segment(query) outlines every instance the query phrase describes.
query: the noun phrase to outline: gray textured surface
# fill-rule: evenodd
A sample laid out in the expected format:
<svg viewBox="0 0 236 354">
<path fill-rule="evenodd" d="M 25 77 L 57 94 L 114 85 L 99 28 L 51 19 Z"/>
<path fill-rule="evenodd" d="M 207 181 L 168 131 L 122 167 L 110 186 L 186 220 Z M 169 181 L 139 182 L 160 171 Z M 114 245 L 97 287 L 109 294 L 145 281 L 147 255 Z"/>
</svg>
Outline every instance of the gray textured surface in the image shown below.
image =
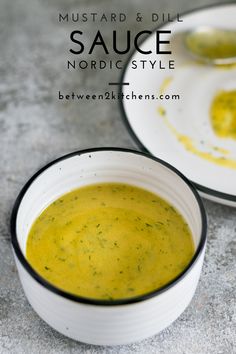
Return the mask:
<svg viewBox="0 0 236 354">
<path fill-rule="evenodd" d="M 105 89 L 108 81 L 117 79 L 117 72 L 107 72 L 104 78 L 104 73 L 80 72 L 69 74 L 63 67 L 66 56 L 66 47 L 68 31 L 77 27 L 70 25 L 62 26 L 57 23 L 57 13 L 62 10 L 88 12 L 96 10 L 135 12 L 139 10 L 145 13 L 153 11 L 160 12 L 164 11 L 172 13 L 179 12 L 198 6 L 213 3 L 213 1 L 198 1 L 182 0 L 178 1 L 132 0 L 128 1 L 94 0 L 81 1 L 71 0 L 31 0 L 0 0 L 0 118 L 1 150 L 0 171 L 1 180 L 0 199 L 0 353 L 8 353 L 145 353 L 230 354 L 236 351 L 236 210 L 205 201 L 209 219 L 209 236 L 205 262 L 200 282 L 195 296 L 190 306 L 176 322 L 160 334 L 137 344 L 112 348 L 94 347 L 75 342 L 57 333 L 44 323 L 32 310 L 25 297 L 19 282 L 10 246 L 9 223 L 10 212 L 15 198 L 23 184 L 38 168 L 59 155 L 78 149 L 94 146 L 110 146 L 135 147 L 122 122 L 116 102 L 102 102 L 92 101 L 66 104 L 57 101 L 56 94 L 58 90 L 78 91 L 81 87 L 88 92 Z M 82 26 L 87 30 L 94 25 L 90 23 Z M 110 26 L 104 26 L 104 30 L 107 35 Z M 138 25 L 131 21 L 129 26 L 133 28 Z"/>
</svg>

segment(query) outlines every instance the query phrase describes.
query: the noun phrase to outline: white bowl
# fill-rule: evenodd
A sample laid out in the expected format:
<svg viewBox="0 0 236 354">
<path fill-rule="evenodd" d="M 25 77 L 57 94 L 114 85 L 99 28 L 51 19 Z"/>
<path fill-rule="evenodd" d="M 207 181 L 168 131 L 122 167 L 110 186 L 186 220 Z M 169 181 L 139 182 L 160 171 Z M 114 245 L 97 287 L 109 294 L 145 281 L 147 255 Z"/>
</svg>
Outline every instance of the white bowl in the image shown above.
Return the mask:
<svg viewBox="0 0 236 354">
<path fill-rule="evenodd" d="M 190 182 L 178 171 L 163 161 L 140 152 L 123 149 L 111 148 L 103 148 L 80 151 L 64 156 L 50 163 L 35 174 L 24 187 L 17 199 L 12 214 L 11 224 L 12 242 L 16 263 L 21 281 L 25 294 L 33 308 L 45 322 L 64 335 L 83 342 L 98 345 L 116 345 L 125 344 L 141 340 L 159 332 L 169 325 L 183 312 L 190 302 L 194 294 L 199 278 L 203 262 L 206 240 L 206 216 L 200 197 Z M 142 187 L 159 195 L 176 207 L 185 218 L 193 234 L 195 246 L 195 254 L 189 265 L 178 277 L 162 288 L 145 295 L 132 298 L 113 301 L 97 300 L 76 296 L 61 290 L 50 284 L 38 274 L 34 270 L 25 258 L 27 237 L 32 224 L 42 210 L 60 196 L 76 188 L 90 184 L 102 182 L 122 182 Z"/>
</svg>

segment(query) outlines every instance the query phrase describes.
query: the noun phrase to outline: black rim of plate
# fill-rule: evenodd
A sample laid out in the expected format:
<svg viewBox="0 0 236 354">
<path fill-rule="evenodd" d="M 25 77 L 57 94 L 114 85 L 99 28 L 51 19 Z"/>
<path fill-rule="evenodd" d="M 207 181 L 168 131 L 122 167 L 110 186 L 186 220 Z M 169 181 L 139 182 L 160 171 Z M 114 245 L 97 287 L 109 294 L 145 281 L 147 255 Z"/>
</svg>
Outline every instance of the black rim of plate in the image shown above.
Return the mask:
<svg viewBox="0 0 236 354">
<path fill-rule="evenodd" d="M 20 192 L 16 200 L 12 211 L 10 224 L 11 232 L 11 242 L 16 255 L 21 264 L 28 273 L 40 284 L 54 293 L 68 299 L 81 303 L 104 306 L 124 305 L 143 301 L 149 299 L 162 293 L 169 289 L 182 280 L 185 275 L 190 271 L 202 253 L 206 242 L 207 228 L 207 222 L 206 213 L 201 198 L 193 185 L 184 175 L 171 165 L 164 161 L 148 154 L 138 151 L 129 149 L 109 147 L 103 148 L 95 148 L 76 151 L 63 156 L 49 163 L 35 173 L 24 186 Z M 46 170 L 57 163 L 72 157 L 99 152 L 103 151 L 127 153 L 143 156 L 156 162 L 164 166 L 175 173 L 179 178 L 183 180 L 193 194 L 198 204 L 202 223 L 200 241 L 193 257 L 186 269 L 175 278 L 164 286 L 158 289 L 139 296 L 114 300 L 101 300 L 79 296 L 60 289 L 48 282 L 33 269 L 24 256 L 19 245 L 17 237 L 16 225 L 18 212 L 21 202 L 33 182 Z"/>
<path fill-rule="evenodd" d="M 134 131 L 128 119 L 123 103 L 123 99 L 119 99 L 119 105 L 121 112 L 122 117 L 126 127 L 129 133 L 142 152 L 149 153 L 152 157 L 153 155 L 143 144 L 139 138 Z M 236 195 L 226 193 L 222 192 L 206 187 L 191 180 L 191 181 L 197 189 L 199 191 L 207 195 L 223 200 L 232 202 L 236 202 Z M 204 6 L 200 7 L 181 13 L 181 17 L 186 16 L 195 12 L 201 11 L 205 9 L 209 9 L 223 6 L 236 5 L 236 1 L 228 1 L 228 2 L 222 3 L 222 2 Z M 120 78 L 119 95 L 121 95 L 123 91 L 122 83 L 128 67 L 133 56 L 137 52 L 134 50 L 128 58 L 126 62 Z M 169 22 L 164 22 L 160 26 L 156 27 L 152 30 L 152 34 L 148 35 L 141 43 L 141 44 L 145 42 L 148 37 L 152 35 L 154 31 L 161 28 Z"/>
</svg>

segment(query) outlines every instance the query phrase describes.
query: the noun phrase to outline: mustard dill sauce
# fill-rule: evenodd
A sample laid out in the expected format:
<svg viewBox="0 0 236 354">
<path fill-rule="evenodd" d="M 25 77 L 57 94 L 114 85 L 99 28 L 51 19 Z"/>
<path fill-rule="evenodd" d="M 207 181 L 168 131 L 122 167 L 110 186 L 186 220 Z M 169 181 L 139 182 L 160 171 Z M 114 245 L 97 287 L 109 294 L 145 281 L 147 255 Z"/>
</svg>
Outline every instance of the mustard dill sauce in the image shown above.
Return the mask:
<svg viewBox="0 0 236 354">
<path fill-rule="evenodd" d="M 156 195 L 146 190 L 129 185 L 117 183 L 104 183 L 97 185 L 90 185 L 73 191 L 62 196 L 47 207 L 35 221 L 29 233 L 26 248 L 26 256 L 29 262 L 38 273 L 49 282 L 61 289 L 74 294 L 95 299 L 121 299 L 144 294 L 159 288 L 171 281 L 185 269 L 193 257 L 194 247 L 192 236 L 189 228 L 184 219 L 174 207 Z"/>
<path fill-rule="evenodd" d="M 231 31 L 214 29 L 214 31 L 208 31 L 210 32 L 205 31 L 201 32 L 188 34 L 186 38 L 186 44 L 189 49 L 194 53 L 203 58 L 212 60 L 217 59 L 225 59 L 233 57 L 236 57 L 236 39 L 235 32 Z"/>
<path fill-rule="evenodd" d="M 214 98 L 211 105 L 210 112 L 211 121 L 213 129 L 216 135 L 223 138 L 229 138 L 236 139 L 236 90 L 225 91 L 223 90 L 218 92 Z"/>
</svg>

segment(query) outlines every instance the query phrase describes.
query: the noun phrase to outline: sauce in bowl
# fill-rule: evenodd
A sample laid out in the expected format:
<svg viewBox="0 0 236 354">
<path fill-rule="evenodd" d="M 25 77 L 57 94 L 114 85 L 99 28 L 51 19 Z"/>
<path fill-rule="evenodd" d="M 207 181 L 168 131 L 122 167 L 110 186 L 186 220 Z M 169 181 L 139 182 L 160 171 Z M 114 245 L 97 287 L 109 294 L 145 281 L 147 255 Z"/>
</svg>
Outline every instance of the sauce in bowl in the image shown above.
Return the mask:
<svg viewBox="0 0 236 354">
<path fill-rule="evenodd" d="M 41 213 L 32 226 L 27 241 L 26 256 L 32 267 L 46 280 L 59 288 L 76 295 L 97 299 L 120 299 L 143 295 L 164 286 L 180 274 L 188 265 L 194 255 L 194 244 L 190 229 L 178 211 L 166 201 L 158 196 L 146 190 L 130 185 L 119 183 L 102 183 L 79 188 L 62 196 L 51 204 Z"/>
</svg>

